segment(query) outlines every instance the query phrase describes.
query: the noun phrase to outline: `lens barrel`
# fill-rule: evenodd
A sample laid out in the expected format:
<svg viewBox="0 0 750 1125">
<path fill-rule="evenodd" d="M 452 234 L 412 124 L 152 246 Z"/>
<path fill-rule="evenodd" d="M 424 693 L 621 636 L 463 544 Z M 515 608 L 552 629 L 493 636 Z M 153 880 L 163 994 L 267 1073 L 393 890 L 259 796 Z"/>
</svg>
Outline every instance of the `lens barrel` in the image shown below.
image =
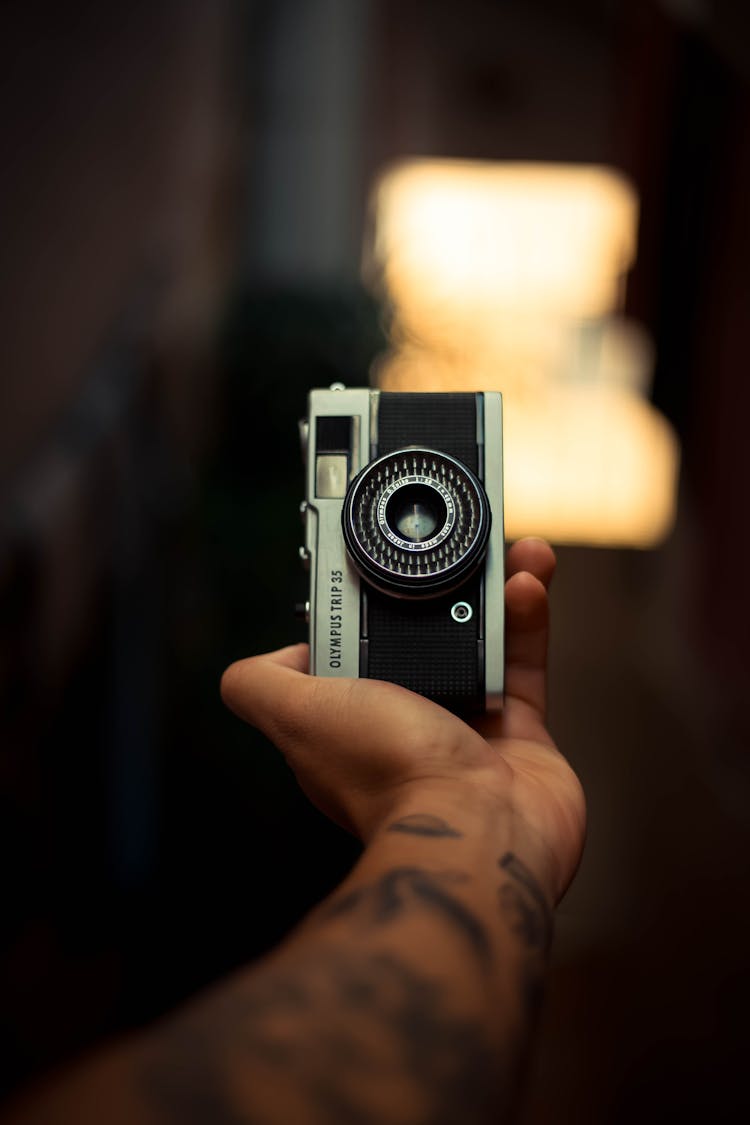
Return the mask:
<svg viewBox="0 0 750 1125">
<path fill-rule="evenodd" d="M 389 453 L 368 464 L 350 484 L 342 511 L 342 528 L 348 551 L 361 576 L 381 590 L 394 596 L 419 598 L 437 596 L 461 584 L 477 569 L 486 551 L 492 518 L 485 490 L 473 473 L 457 459 L 435 450 L 411 447 Z"/>
</svg>

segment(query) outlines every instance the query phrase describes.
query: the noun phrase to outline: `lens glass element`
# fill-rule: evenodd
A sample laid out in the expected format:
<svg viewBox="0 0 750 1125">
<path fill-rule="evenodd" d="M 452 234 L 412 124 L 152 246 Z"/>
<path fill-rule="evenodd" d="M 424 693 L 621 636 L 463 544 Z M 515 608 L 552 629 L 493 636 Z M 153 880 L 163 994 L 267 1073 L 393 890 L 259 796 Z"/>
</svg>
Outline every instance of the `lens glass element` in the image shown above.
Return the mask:
<svg viewBox="0 0 750 1125">
<path fill-rule="evenodd" d="M 445 524 L 447 517 L 446 505 L 436 488 L 423 484 L 408 484 L 393 493 L 387 503 L 385 510 L 385 522 L 394 535 L 415 544 L 421 544 L 430 540 Z"/>
<path fill-rule="evenodd" d="M 439 479 L 423 474 L 404 474 L 391 480 L 378 496 L 376 512 L 379 529 L 389 542 L 403 550 L 428 551 L 443 542 L 452 529 L 455 519 L 455 507 L 451 495 Z"/>
<path fill-rule="evenodd" d="M 403 596 L 434 596 L 464 581 L 482 560 L 488 539 L 491 516 L 484 488 L 466 466 L 448 455 L 431 450 L 409 448 L 386 455 L 368 465 L 350 485 L 342 513 L 343 530 L 349 553 L 363 577 L 379 588 Z"/>
</svg>

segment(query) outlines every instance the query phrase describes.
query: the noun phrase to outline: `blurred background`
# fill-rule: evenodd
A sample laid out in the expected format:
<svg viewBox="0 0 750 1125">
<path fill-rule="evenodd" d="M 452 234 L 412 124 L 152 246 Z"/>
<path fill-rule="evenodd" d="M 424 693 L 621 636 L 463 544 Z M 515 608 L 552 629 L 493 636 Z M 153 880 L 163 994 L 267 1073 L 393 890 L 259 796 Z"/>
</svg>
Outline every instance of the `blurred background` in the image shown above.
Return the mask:
<svg viewBox="0 0 750 1125">
<path fill-rule="evenodd" d="M 746 334 L 750 325 L 750 34 L 743 0 L 135 0 L 126 7 L 76 0 L 64 6 L 4 3 L 0 10 L 2 299 L 0 303 L 0 816 L 2 878 L 0 1047 L 2 1094 L 108 1035 L 142 1023 L 271 945 L 350 868 L 357 846 L 309 807 L 274 750 L 221 708 L 220 672 L 232 659 L 305 637 L 291 607 L 307 593 L 297 554 L 303 478 L 295 427 L 309 388 L 337 381 L 406 389 L 493 388 L 505 392 L 507 535 L 548 534 L 558 549 L 551 662 L 551 729 L 580 774 L 590 802 L 590 837 L 579 877 L 560 910 L 548 996 L 521 1119 L 526 1125 L 743 1118 L 747 1042 L 750 836 L 748 511 Z"/>
</svg>

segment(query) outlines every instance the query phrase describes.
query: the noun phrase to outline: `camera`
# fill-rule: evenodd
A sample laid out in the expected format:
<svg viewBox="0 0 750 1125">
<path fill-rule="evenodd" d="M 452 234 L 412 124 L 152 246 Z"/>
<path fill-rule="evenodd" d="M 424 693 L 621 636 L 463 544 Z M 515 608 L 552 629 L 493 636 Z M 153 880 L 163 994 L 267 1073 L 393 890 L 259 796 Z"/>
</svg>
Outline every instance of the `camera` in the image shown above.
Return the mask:
<svg viewBox="0 0 750 1125">
<path fill-rule="evenodd" d="M 309 392 L 308 417 L 299 424 L 306 461 L 306 497 L 301 506 L 306 542 L 299 552 L 310 574 L 310 596 L 304 607 L 310 634 L 310 672 L 326 677 L 366 677 L 396 682 L 462 715 L 502 708 L 504 668 L 504 571 L 502 397 L 499 393 L 405 393 L 333 386 Z"/>
</svg>

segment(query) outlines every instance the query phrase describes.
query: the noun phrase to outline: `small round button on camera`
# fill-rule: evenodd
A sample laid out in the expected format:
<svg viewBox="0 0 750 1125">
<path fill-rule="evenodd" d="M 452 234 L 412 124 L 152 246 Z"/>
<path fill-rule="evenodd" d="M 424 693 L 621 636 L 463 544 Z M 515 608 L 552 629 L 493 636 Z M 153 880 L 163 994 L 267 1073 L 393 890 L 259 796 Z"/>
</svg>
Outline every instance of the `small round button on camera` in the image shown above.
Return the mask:
<svg viewBox="0 0 750 1125">
<path fill-rule="evenodd" d="M 472 618 L 473 614 L 473 609 L 467 602 L 459 601 L 452 606 L 450 613 L 454 621 L 461 624 L 469 622 Z"/>
</svg>

